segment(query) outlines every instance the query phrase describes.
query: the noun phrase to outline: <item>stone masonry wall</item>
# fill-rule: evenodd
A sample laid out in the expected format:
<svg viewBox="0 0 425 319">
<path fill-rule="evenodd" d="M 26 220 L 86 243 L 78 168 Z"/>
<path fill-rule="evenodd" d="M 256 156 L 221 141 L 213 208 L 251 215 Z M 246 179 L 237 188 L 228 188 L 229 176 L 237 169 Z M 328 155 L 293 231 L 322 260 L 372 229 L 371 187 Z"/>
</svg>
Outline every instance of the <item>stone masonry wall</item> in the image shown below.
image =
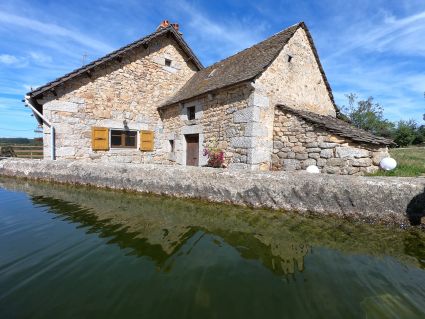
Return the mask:
<svg viewBox="0 0 425 319">
<path fill-rule="evenodd" d="M 52 122 L 56 130 L 56 155 L 58 159 L 89 159 L 99 161 L 132 162 L 143 162 L 162 161 L 166 155 L 165 150 L 167 146 L 163 138 L 162 125 L 157 108 L 164 100 L 176 92 L 196 71 L 196 67 L 190 62 L 186 62 L 186 57 L 172 37 L 163 36 L 150 43 L 146 49 L 142 47 L 131 53 L 124 56 L 122 61 L 112 61 L 98 68 L 90 75 L 84 74 L 56 88 L 56 96 L 51 93 L 45 95 L 42 100 L 37 101 L 43 105 L 43 112 L 47 119 Z M 155 152 L 141 152 L 137 149 L 112 149 L 108 151 L 91 151 L 91 127 L 95 126 L 119 129 L 124 129 L 124 120 L 130 130 L 139 130 L 146 129 L 155 131 Z M 44 150 L 45 158 L 50 158 L 50 129 L 44 126 Z M 165 66 L 165 59 L 171 60 L 171 66 Z"/>
<path fill-rule="evenodd" d="M 175 152 L 169 156 L 170 162 L 172 162 L 184 165 L 186 153 L 185 144 L 185 134 L 199 134 L 200 140 L 200 165 L 205 165 L 208 158 L 201 156 L 205 147 L 220 148 L 224 150 L 226 165 L 239 164 L 246 164 L 248 162 L 249 150 L 251 148 L 250 129 L 250 122 L 253 115 L 249 106 L 249 98 L 253 90 L 251 86 L 247 84 L 243 84 L 218 91 L 216 94 L 207 94 L 193 100 L 180 104 L 176 104 L 168 107 L 161 111 L 164 127 L 164 135 L 170 140 L 174 140 L 175 146 Z M 188 120 L 187 115 L 187 107 L 195 106 L 196 113 L 194 120 Z"/>
<path fill-rule="evenodd" d="M 335 109 L 333 104 L 330 98 L 323 78 L 306 34 L 304 30 L 299 28 L 273 62 L 256 81 L 256 85 L 264 90 L 270 98 L 271 113 L 273 114 L 273 109 L 276 104 L 281 104 L 298 109 L 302 109 L 320 114 L 336 116 Z M 290 61 L 287 60 L 291 57 Z"/>
<path fill-rule="evenodd" d="M 257 138 L 256 144 L 259 148 L 256 156 L 259 163 L 259 168 L 265 170 L 270 169 L 273 146 L 272 145 L 273 135 L 274 109 L 277 104 L 283 104 L 298 109 L 303 109 L 321 114 L 335 116 L 335 109 L 329 95 L 321 73 L 313 52 L 311 48 L 306 34 L 304 30 L 300 28 L 289 41 L 273 62 L 253 84 L 257 96 L 267 105 L 262 107 L 261 112 L 261 120 L 262 136 Z M 290 61 L 287 60 L 290 55 Z"/>
<path fill-rule="evenodd" d="M 314 126 L 310 123 L 295 115 L 276 108 L 275 115 L 273 141 L 272 169 L 290 171 L 304 169 L 310 165 L 317 165 L 323 173 L 349 175 L 361 175 L 374 172 L 378 170 L 381 159 L 388 156 L 387 148 L 368 144 L 364 144 L 331 134 L 325 130 Z"/>
</svg>

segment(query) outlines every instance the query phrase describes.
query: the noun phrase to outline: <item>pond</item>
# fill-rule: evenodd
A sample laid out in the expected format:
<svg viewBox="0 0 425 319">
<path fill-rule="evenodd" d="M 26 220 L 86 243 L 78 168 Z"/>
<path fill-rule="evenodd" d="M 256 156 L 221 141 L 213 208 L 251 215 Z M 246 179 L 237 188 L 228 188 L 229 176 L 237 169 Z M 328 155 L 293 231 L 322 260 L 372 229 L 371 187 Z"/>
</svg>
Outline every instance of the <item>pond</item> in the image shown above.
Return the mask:
<svg viewBox="0 0 425 319">
<path fill-rule="evenodd" d="M 255 318 L 425 318 L 425 231 L 415 228 L 404 230 L 392 227 L 336 219 L 303 216 L 292 213 L 274 212 L 154 196 L 0 178 L 0 318 Z"/>
</svg>

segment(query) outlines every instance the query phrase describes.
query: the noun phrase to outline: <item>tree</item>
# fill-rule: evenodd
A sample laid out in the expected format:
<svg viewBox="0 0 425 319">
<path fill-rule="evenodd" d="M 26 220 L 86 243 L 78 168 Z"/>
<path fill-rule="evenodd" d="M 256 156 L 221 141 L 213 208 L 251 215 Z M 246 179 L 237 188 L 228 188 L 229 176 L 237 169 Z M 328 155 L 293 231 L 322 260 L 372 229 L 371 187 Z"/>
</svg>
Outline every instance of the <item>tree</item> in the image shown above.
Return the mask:
<svg viewBox="0 0 425 319">
<path fill-rule="evenodd" d="M 406 146 L 410 145 L 414 142 L 417 137 L 417 124 L 414 120 L 404 121 L 402 120 L 397 123 L 397 126 L 394 133 L 394 141 L 400 146 Z"/>
<path fill-rule="evenodd" d="M 348 102 L 348 106 L 343 106 L 342 109 L 353 125 L 359 128 L 369 131 L 374 134 L 387 137 L 391 137 L 393 132 L 394 127 L 394 123 L 393 123 L 383 118 L 383 107 L 379 103 L 375 103 L 373 97 L 370 97 L 366 100 L 358 100 L 358 95 L 351 93 L 346 95 Z"/>
</svg>

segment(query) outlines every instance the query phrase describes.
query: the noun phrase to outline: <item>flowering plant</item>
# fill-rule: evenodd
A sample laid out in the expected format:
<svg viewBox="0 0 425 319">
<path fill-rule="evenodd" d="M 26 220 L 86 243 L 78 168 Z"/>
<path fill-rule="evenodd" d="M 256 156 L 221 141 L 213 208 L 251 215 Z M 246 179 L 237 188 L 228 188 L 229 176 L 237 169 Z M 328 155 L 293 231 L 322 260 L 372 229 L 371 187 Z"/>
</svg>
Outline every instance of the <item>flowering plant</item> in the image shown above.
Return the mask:
<svg viewBox="0 0 425 319">
<path fill-rule="evenodd" d="M 204 151 L 203 155 L 208 157 L 208 159 L 207 166 L 217 168 L 223 167 L 224 161 L 224 151 L 220 149 L 216 148 L 205 148 Z"/>
</svg>

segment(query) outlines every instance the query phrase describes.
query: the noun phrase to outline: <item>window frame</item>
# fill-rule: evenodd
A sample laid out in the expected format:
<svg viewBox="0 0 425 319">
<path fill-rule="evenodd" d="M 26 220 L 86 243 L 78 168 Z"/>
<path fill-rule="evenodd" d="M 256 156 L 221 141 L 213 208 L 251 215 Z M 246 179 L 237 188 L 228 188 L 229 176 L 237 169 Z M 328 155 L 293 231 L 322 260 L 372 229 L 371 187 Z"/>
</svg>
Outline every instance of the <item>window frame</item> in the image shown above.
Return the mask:
<svg viewBox="0 0 425 319">
<path fill-rule="evenodd" d="M 187 109 L 187 118 L 189 121 L 197 119 L 196 118 L 196 106 L 188 106 Z M 192 117 L 193 114 L 193 118 Z M 193 110 L 193 113 L 192 112 Z"/>
<path fill-rule="evenodd" d="M 111 128 L 110 130 L 109 128 L 109 133 L 110 149 L 138 149 L 139 131 L 137 130 L 128 130 L 120 128 Z M 121 143 L 124 141 L 125 144 L 125 134 L 122 133 L 131 132 L 137 133 L 134 135 L 135 141 L 135 142 L 134 146 L 126 146 L 122 144 L 118 145 L 113 145 L 112 142 L 112 132 L 115 131 L 120 131 L 121 133 Z"/>
<path fill-rule="evenodd" d="M 174 154 L 175 152 L 175 141 L 174 139 L 170 139 L 169 141 L 170 149 L 170 153 Z"/>
</svg>

